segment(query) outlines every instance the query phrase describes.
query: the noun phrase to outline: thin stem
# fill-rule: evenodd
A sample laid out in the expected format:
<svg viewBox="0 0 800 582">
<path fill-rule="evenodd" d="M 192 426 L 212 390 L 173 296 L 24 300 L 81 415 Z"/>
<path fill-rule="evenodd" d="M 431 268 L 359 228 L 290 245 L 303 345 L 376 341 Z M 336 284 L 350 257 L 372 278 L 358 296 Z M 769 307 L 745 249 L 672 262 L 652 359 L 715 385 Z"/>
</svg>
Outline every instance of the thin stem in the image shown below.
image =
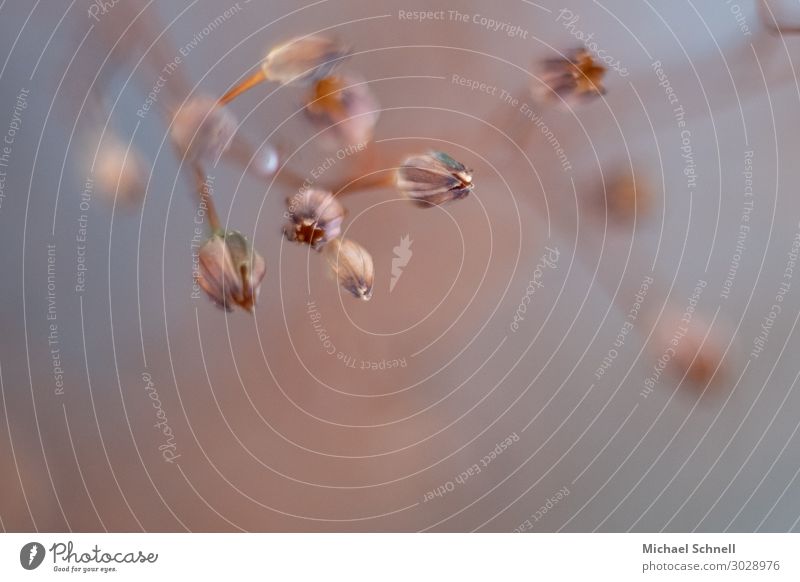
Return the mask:
<svg viewBox="0 0 800 582">
<path fill-rule="evenodd" d="M 219 100 L 220 104 L 224 105 L 229 103 L 237 97 L 248 90 L 267 80 L 267 76 L 263 69 L 260 66 L 257 71 L 224 94 Z"/>
<path fill-rule="evenodd" d="M 211 190 L 208 184 L 205 171 L 198 162 L 193 162 L 192 165 L 197 181 L 197 187 L 196 191 L 198 195 L 200 205 L 205 206 L 208 219 L 208 224 L 212 233 L 221 231 L 221 225 Z"/>
<path fill-rule="evenodd" d="M 333 190 L 334 196 L 342 196 L 366 190 L 388 188 L 394 185 L 393 173 L 389 170 L 380 170 L 373 173 L 354 178 L 340 187 Z"/>
</svg>

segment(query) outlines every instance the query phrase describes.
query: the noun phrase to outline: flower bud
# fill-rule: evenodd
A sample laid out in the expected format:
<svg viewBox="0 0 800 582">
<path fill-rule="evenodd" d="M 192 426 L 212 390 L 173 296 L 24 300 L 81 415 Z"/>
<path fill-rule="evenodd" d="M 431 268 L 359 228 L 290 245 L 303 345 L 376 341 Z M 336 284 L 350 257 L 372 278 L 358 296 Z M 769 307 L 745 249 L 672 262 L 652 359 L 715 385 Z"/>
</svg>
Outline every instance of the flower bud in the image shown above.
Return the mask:
<svg viewBox="0 0 800 582">
<path fill-rule="evenodd" d="M 321 129 L 329 128 L 335 137 L 330 145 L 331 150 L 344 145 L 367 144 L 372 140 L 373 132 L 379 116 L 379 105 L 364 79 L 354 74 L 347 73 L 326 77 L 316 83 L 309 96 L 305 111 L 311 121 Z M 330 134 L 324 133 L 323 137 Z"/>
<path fill-rule="evenodd" d="M 105 139 L 98 152 L 94 167 L 94 176 L 98 189 L 106 193 L 110 196 L 115 196 L 118 201 L 129 205 L 137 204 L 143 199 L 146 188 L 146 182 L 149 164 L 145 162 L 139 151 L 134 146 L 130 147 L 116 138 Z"/>
<path fill-rule="evenodd" d="M 568 102 L 586 102 L 605 94 L 606 90 L 601 83 L 606 71 L 605 67 L 596 63 L 589 51 L 584 48 L 580 48 L 569 52 L 565 58 L 549 59 L 543 62 L 543 67 L 539 81 L 535 81 L 532 90 L 535 96 L 544 101 L 558 101 L 559 97 Z"/>
<path fill-rule="evenodd" d="M 345 58 L 351 53 L 350 48 L 331 38 L 321 35 L 311 35 L 292 39 L 271 49 L 264 59 L 261 64 L 264 77 L 282 84 L 299 84 L 308 85 L 326 76 Z"/>
<path fill-rule="evenodd" d="M 183 156 L 190 160 L 197 160 L 215 162 L 220 155 L 227 150 L 229 144 L 237 129 L 238 122 L 234 115 L 223 105 L 219 104 L 217 100 L 203 96 L 190 99 L 183 104 L 174 116 L 170 132 L 173 142 Z"/>
<path fill-rule="evenodd" d="M 341 226 L 345 213 L 345 209 L 340 203 L 329 191 L 318 189 L 307 189 L 287 200 L 289 222 L 284 227 L 284 233 L 289 241 L 308 244 L 317 251 L 328 242 L 338 237 L 341 231 Z"/>
<path fill-rule="evenodd" d="M 256 303 L 260 285 L 266 273 L 265 263 L 262 257 L 251 248 L 246 238 L 238 232 L 233 231 L 225 233 L 215 233 L 204 243 L 199 252 L 199 268 L 198 283 L 208 296 L 219 306 L 228 311 L 232 311 L 235 304 L 251 313 Z"/>
<path fill-rule="evenodd" d="M 370 299 L 372 295 L 374 272 L 373 262 L 371 256 L 362 246 L 355 242 L 347 239 L 334 239 L 326 248 L 328 262 L 340 285 L 355 297 L 366 301 Z"/>
<path fill-rule="evenodd" d="M 411 156 L 405 160 L 397 172 L 396 183 L 398 189 L 422 207 L 429 207 L 465 197 L 473 190 L 472 171 L 443 152 L 433 151 L 424 155 Z"/>
</svg>

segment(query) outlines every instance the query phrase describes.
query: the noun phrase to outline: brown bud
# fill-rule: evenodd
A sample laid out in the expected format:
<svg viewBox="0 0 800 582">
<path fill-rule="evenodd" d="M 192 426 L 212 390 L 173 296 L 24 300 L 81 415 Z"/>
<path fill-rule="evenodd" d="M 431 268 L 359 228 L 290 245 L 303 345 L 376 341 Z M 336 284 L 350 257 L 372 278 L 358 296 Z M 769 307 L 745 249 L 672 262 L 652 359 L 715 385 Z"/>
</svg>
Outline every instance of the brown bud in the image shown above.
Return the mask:
<svg viewBox="0 0 800 582">
<path fill-rule="evenodd" d="M 350 48 L 334 39 L 321 35 L 310 35 L 292 39 L 273 48 L 263 60 L 261 65 L 264 77 L 282 84 L 310 84 L 326 76 L 343 60 L 351 53 Z"/>
<path fill-rule="evenodd" d="M 663 355 L 669 358 L 669 365 L 675 373 L 681 376 L 685 374 L 688 379 L 698 384 L 705 385 L 714 378 L 724 377 L 723 362 L 725 350 L 718 330 L 709 330 L 709 323 L 695 314 L 687 324 L 683 314 L 670 307 L 658 322 L 655 334 L 658 349 L 663 350 Z"/>
<path fill-rule="evenodd" d="M 340 285 L 355 297 L 366 301 L 370 299 L 372 295 L 374 272 L 373 262 L 371 256 L 362 246 L 355 242 L 347 239 L 334 239 L 326 248 L 328 262 Z"/>
<path fill-rule="evenodd" d="M 318 250 L 328 242 L 338 237 L 341 231 L 341 226 L 345 213 L 345 209 L 340 203 L 329 191 L 318 189 L 307 189 L 292 197 L 287 199 L 288 215 L 289 221 L 284 227 L 284 233 L 289 241 L 309 244 L 313 248 Z"/>
<path fill-rule="evenodd" d="M 225 233 L 215 233 L 204 243 L 199 252 L 199 268 L 198 283 L 208 296 L 219 306 L 230 312 L 235 304 L 251 313 L 256 303 L 260 285 L 266 273 L 265 263 L 262 257 L 251 248 L 246 238 L 238 232 L 232 231 Z"/>
<path fill-rule="evenodd" d="M 379 117 L 379 105 L 365 80 L 359 76 L 351 73 L 325 77 L 315 84 L 309 96 L 305 111 L 314 124 L 321 129 L 329 128 L 335 137 L 330 145 L 332 149 L 343 145 L 366 144 L 372 140 L 373 131 Z M 322 137 L 332 135 L 327 131 Z"/>
<path fill-rule="evenodd" d="M 623 221 L 631 221 L 636 217 L 640 217 L 649 211 L 652 199 L 652 192 L 643 177 L 635 181 L 630 172 L 622 172 L 610 178 L 605 194 L 609 214 L 614 218 Z"/>
<path fill-rule="evenodd" d="M 570 51 L 565 58 L 549 59 L 544 61 L 539 81 L 534 81 L 532 88 L 533 95 L 545 101 L 558 101 L 559 97 L 568 102 L 586 102 L 607 93 L 601 82 L 607 69 L 603 66 L 596 63 L 589 51 L 583 48 Z"/>
<path fill-rule="evenodd" d="M 185 102 L 174 116 L 170 130 L 170 134 L 174 143 L 182 155 L 188 159 L 215 162 L 220 155 L 226 151 L 237 129 L 238 123 L 236 117 L 223 105 L 219 104 L 216 99 L 205 97 L 196 97 Z"/>
<path fill-rule="evenodd" d="M 423 155 L 418 155 L 407 158 L 397 172 L 396 185 L 400 191 L 423 207 L 430 207 L 463 198 L 473 190 L 472 171 L 443 152 L 433 151 Z"/>
</svg>

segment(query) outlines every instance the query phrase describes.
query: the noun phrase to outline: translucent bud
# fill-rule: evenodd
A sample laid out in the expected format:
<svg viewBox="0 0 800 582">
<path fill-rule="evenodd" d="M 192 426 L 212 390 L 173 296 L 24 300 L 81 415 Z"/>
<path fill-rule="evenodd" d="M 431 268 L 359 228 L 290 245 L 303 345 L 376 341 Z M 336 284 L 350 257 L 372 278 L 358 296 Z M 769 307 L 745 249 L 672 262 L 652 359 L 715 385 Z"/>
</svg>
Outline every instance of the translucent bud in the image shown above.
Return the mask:
<svg viewBox="0 0 800 582">
<path fill-rule="evenodd" d="M 322 133 L 323 138 L 332 134 L 336 137 L 327 144 L 332 150 L 343 145 L 368 144 L 372 139 L 374 128 L 380 115 L 378 103 L 364 79 L 354 74 L 346 73 L 345 74 L 326 77 L 317 82 L 309 96 L 305 111 L 313 123 L 321 129 L 330 128 L 330 132 Z"/>
<path fill-rule="evenodd" d="M 472 179 L 472 171 L 443 152 L 433 151 L 427 154 L 414 156 L 407 158 L 397 172 L 396 185 L 400 191 L 423 207 L 438 205 L 465 197 L 472 191 L 474 185 Z"/>
<path fill-rule="evenodd" d="M 121 203 L 132 205 L 138 204 L 144 197 L 149 169 L 149 165 L 135 147 L 130 147 L 116 138 L 107 138 L 103 143 L 98 152 L 94 167 L 94 178 L 98 189 L 111 196 Z"/>
<path fill-rule="evenodd" d="M 340 285 L 354 296 L 365 301 L 370 299 L 372 295 L 374 272 L 372 257 L 362 246 L 355 242 L 347 239 L 336 239 L 326 246 L 327 260 Z"/>
<path fill-rule="evenodd" d="M 200 267 L 198 283 L 208 296 L 219 306 L 229 311 L 236 305 L 251 312 L 256 303 L 260 285 L 266 273 L 265 263 L 262 257 L 251 248 L 246 238 L 238 232 L 233 231 L 226 233 L 215 233 L 204 243 L 199 252 L 199 263 Z"/>
<path fill-rule="evenodd" d="M 185 102 L 175 114 L 170 131 L 172 139 L 182 155 L 188 159 L 213 162 L 229 147 L 230 142 L 236 131 L 238 124 L 236 117 L 215 99 L 207 97 L 196 97 Z"/>
<path fill-rule="evenodd" d="M 345 58 L 351 53 L 350 48 L 331 38 L 321 35 L 311 35 L 292 39 L 273 48 L 264 59 L 261 65 L 264 77 L 282 84 L 300 84 L 307 85 L 327 76 Z"/>
</svg>

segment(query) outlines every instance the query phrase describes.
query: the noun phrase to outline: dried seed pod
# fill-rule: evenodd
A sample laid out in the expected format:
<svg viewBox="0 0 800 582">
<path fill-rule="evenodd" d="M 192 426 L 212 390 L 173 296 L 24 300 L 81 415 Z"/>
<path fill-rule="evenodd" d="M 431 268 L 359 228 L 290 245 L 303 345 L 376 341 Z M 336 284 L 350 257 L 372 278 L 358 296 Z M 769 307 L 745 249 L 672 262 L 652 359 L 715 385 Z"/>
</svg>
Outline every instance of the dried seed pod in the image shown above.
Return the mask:
<svg viewBox="0 0 800 582">
<path fill-rule="evenodd" d="M 137 204 L 143 199 L 146 188 L 146 179 L 149 172 L 149 166 L 137 148 L 124 143 L 115 137 L 110 137 L 104 140 L 98 152 L 94 167 L 94 177 L 98 190 L 102 191 L 108 195 L 125 204 L 133 205 Z"/>
<path fill-rule="evenodd" d="M 325 77 L 315 84 L 308 98 L 305 112 L 312 122 L 321 129 L 330 128 L 335 137 L 329 145 L 333 149 L 346 145 L 367 144 L 372 140 L 374 128 L 380 115 L 378 103 L 364 79 L 354 74 L 346 73 L 339 75 Z M 331 134 L 326 132 L 323 137 Z"/>
<path fill-rule="evenodd" d="M 569 103 L 587 102 L 607 93 L 601 82 L 607 69 L 595 61 L 589 51 L 583 47 L 569 52 L 565 58 L 549 59 L 544 61 L 539 81 L 534 81 L 532 92 L 537 99 L 544 101 L 558 101 L 560 97 Z"/>
<path fill-rule="evenodd" d="M 282 84 L 310 84 L 329 75 L 334 68 L 351 53 L 351 49 L 337 40 L 323 35 L 311 35 L 295 38 L 272 48 L 260 64 L 265 79 L 276 81 Z"/>
<path fill-rule="evenodd" d="M 396 179 L 396 185 L 399 190 L 422 207 L 429 207 L 460 199 L 468 195 L 473 190 L 472 171 L 443 152 L 432 151 L 424 155 L 417 155 L 407 158 L 397 172 Z"/>
<path fill-rule="evenodd" d="M 215 99 L 202 96 L 187 100 L 174 115 L 170 132 L 171 138 L 181 154 L 188 159 L 215 162 L 219 156 L 226 151 L 237 129 L 238 123 L 236 117 Z"/>
<path fill-rule="evenodd" d="M 288 240 L 295 242 L 308 244 L 317 251 L 328 242 L 338 237 L 341 231 L 341 225 L 345 215 L 345 209 L 337 199 L 328 191 L 320 189 L 305 189 L 293 197 L 287 199 L 287 216 L 289 220 L 284 227 L 284 233 Z"/>
<path fill-rule="evenodd" d="M 198 283 L 208 296 L 219 306 L 228 311 L 232 311 L 234 305 L 251 312 L 256 303 L 260 285 L 266 273 L 266 267 L 263 258 L 251 248 L 246 238 L 238 232 L 233 231 L 225 233 L 214 233 L 199 250 L 199 267 Z"/>
<path fill-rule="evenodd" d="M 337 278 L 341 286 L 357 298 L 367 301 L 372 297 L 374 274 L 374 269 L 371 255 L 360 244 L 348 239 L 335 239 L 326 246 L 327 259 L 332 271 Z"/>
</svg>

